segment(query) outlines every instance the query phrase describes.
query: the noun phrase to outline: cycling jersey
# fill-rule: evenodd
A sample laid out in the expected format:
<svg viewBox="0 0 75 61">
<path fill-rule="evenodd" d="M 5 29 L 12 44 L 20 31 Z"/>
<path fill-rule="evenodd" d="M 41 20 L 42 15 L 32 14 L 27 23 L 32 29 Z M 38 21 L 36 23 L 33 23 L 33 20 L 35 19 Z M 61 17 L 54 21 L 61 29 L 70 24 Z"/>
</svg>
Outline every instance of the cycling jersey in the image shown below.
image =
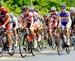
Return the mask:
<svg viewBox="0 0 75 61">
<path fill-rule="evenodd" d="M 62 26 L 66 26 L 68 22 L 68 20 L 64 19 L 62 21 L 61 19 L 61 24 Z"/>
<path fill-rule="evenodd" d="M 11 18 L 10 17 L 10 21 L 12 25 L 12 28 L 15 28 L 13 27 L 18 28 L 18 21 L 16 17 L 15 16 Z"/>
<path fill-rule="evenodd" d="M 58 13 L 56 12 L 51 12 L 49 16 L 53 19 L 50 19 L 55 22 L 57 19 Z"/>
<path fill-rule="evenodd" d="M 38 20 L 40 18 L 38 13 L 36 12 L 33 13 L 34 22 Z"/>
<path fill-rule="evenodd" d="M 40 18 L 39 14 L 36 12 L 33 13 L 34 22 L 34 26 L 35 28 L 39 27 L 40 29 L 41 23 L 41 22 L 39 18 Z"/>
<path fill-rule="evenodd" d="M 28 15 L 24 15 L 24 13 L 22 13 L 20 17 L 26 21 L 27 23 L 31 23 L 31 18 L 33 17 L 32 13 L 28 12 L 30 13 Z"/>
<path fill-rule="evenodd" d="M 33 16 L 33 14 L 29 12 L 28 15 L 24 15 L 24 13 L 22 13 L 20 17 L 25 20 L 22 20 L 26 22 L 26 27 L 28 27 L 29 28 L 31 24 Z"/>
<path fill-rule="evenodd" d="M 72 17 L 72 15 L 70 15 L 72 22 L 71 26 L 73 30 L 73 26 L 75 25 L 75 13 Z"/>
<path fill-rule="evenodd" d="M 66 10 L 63 14 L 62 12 L 58 13 L 58 16 L 63 17 L 71 16 L 69 15 L 71 14 L 67 11 Z"/>
<path fill-rule="evenodd" d="M 65 13 L 60 12 L 59 11 L 58 16 L 62 18 L 62 17 L 66 17 L 70 16 L 70 13 L 67 11 L 63 12 Z M 68 20 L 66 19 L 62 19 L 61 22 L 61 26 L 66 26 L 68 22 Z"/>
<path fill-rule="evenodd" d="M 7 15 L 8 15 L 8 10 L 2 7 L 0 7 L 0 26 L 1 26 L 9 19 L 4 17 Z M 5 27 L 6 30 L 10 30 L 11 28 L 11 26 L 8 22 Z"/>
<path fill-rule="evenodd" d="M 56 12 L 51 12 L 47 17 L 46 25 L 50 27 L 51 28 L 55 27 L 55 24 L 57 19 L 58 13 Z M 48 22 L 49 20 L 50 22 L 51 23 Z"/>
</svg>

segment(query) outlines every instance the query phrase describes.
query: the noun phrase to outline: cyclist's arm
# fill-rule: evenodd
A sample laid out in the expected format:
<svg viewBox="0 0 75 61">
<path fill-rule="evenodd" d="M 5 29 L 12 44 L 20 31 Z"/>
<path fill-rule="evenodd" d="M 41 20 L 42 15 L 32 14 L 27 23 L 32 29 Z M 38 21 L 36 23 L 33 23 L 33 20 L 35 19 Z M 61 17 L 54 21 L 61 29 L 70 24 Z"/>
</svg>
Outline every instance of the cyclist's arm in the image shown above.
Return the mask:
<svg viewBox="0 0 75 61">
<path fill-rule="evenodd" d="M 6 26 L 7 24 L 10 20 L 9 21 L 9 17 L 8 13 L 4 16 L 6 17 L 2 20 L 6 20 L 4 24 L 2 25 Z"/>
<path fill-rule="evenodd" d="M 59 15 L 57 18 L 57 27 L 60 28 L 61 18 Z"/>
<path fill-rule="evenodd" d="M 20 18 L 20 28 L 23 28 L 24 24 L 24 19 L 22 18 Z"/>
<path fill-rule="evenodd" d="M 34 23 L 34 21 L 33 17 L 30 18 L 31 22 L 31 28 Z"/>
<path fill-rule="evenodd" d="M 14 18 L 13 19 L 15 23 L 15 25 L 14 29 L 16 29 L 17 26 L 18 28 L 18 21 L 16 17 Z"/>
<path fill-rule="evenodd" d="M 58 27 L 58 18 L 57 16 L 55 23 L 55 27 Z"/>
<path fill-rule="evenodd" d="M 69 28 L 71 27 L 72 21 L 69 15 L 68 17 L 68 22 L 66 26 Z"/>
</svg>

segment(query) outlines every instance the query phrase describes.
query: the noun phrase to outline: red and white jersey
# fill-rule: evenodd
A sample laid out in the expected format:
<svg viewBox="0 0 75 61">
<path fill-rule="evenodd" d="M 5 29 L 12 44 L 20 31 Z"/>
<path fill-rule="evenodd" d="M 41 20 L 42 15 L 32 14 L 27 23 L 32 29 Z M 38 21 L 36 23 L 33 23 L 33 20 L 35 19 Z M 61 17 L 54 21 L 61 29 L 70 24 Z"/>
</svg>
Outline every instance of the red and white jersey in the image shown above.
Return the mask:
<svg viewBox="0 0 75 61">
<path fill-rule="evenodd" d="M 31 23 L 32 22 L 33 14 L 29 12 L 28 15 L 24 15 L 24 13 L 23 13 L 19 16 L 27 22 Z"/>
<path fill-rule="evenodd" d="M 0 7 L 0 26 L 1 26 L 6 22 L 8 21 L 8 18 L 4 18 L 6 17 L 7 14 L 8 16 L 8 10 L 2 7 Z M 11 24 L 9 22 L 5 27 L 6 30 L 10 30 L 11 28 Z"/>
<path fill-rule="evenodd" d="M 49 12 L 51 13 L 47 16 L 50 17 L 50 20 L 55 21 L 57 20 L 58 12 Z"/>
</svg>

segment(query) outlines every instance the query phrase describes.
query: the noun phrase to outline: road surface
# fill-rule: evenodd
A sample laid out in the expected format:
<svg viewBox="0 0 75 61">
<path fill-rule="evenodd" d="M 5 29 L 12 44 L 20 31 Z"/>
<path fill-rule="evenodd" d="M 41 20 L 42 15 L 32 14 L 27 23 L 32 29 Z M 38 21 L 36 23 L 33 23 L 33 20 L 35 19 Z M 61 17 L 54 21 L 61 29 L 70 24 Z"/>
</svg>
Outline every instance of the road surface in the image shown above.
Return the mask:
<svg viewBox="0 0 75 61">
<path fill-rule="evenodd" d="M 58 55 L 56 50 L 54 51 L 48 48 L 48 49 L 43 50 L 41 53 L 35 56 L 33 56 L 30 54 L 28 54 L 25 58 L 21 58 L 20 54 L 19 53 L 18 49 L 16 49 L 16 52 L 14 56 L 10 56 L 6 53 L 4 52 L 2 57 L 0 57 L 0 61 L 75 61 L 75 52 L 72 48 L 70 54 L 67 54 L 64 49 L 61 53 L 61 55 Z"/>
</svg>

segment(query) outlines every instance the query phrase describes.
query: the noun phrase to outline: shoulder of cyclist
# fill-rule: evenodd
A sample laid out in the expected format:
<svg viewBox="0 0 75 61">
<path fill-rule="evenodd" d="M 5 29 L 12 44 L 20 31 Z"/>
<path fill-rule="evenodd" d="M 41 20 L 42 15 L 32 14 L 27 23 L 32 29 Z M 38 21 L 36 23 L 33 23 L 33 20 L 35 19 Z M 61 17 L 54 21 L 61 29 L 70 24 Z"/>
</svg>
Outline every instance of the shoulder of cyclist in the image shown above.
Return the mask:
<svg viewBox="0 0 75 61">
<path fill-rule="evenodd" d="M 65 13 L 59 12 L 58 11 L 58 16 L 61 17 L 65 17 L 70 16 L 70 12 L 68 11 L 63 12 Z"/>
<path fill-rule="evenodd" d="M 2 7 L 0 10 L 1 11 L 6 15 L 7 13 L 8 15 L 8 10 L 6 8 Z"/>
</svg>

